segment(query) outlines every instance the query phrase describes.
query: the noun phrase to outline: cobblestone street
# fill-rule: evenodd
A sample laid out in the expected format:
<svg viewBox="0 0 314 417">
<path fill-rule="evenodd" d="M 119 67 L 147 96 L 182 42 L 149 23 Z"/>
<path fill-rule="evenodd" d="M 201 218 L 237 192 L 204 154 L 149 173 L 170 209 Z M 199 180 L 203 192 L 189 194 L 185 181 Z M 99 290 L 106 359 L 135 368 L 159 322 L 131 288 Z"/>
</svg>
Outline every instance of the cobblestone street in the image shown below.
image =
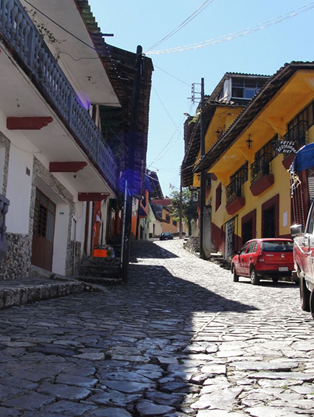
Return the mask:
<svg viewBox="0 0 314 417">
<path fill-rule="evenodd" d="M 212 263 L 199 259 L 182 248 L 182 240 L 135 243 L 131 260 L 129 285 L 106 286 L 103 291 L 73 295 L 0 311 L 0 416 L 35 417 L 76 416 L 91 417 L 172 416 L 223 417 L 234 416 L 271 417 L 314 416 L 314 378 L 313 321 L 309 313 L 302 312 L 299 303 L 299 289 L 294 283 L 275 283 L 262 281 L 259 286 L 252 286 L 247 279 L 241 278 L 239 283 L 233 282 L 231 273 Z"/>
</svg>

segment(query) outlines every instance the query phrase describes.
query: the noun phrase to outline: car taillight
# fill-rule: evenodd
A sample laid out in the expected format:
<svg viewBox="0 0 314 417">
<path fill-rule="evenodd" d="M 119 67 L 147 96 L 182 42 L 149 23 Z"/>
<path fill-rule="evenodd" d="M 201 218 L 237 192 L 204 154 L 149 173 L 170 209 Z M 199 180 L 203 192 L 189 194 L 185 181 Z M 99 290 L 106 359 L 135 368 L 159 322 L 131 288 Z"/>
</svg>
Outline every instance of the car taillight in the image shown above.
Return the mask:
<svg viewBox="0 0 314 417">
<path fill-rule="evenodd" d="M 265 257 L 263 256 L 266 256 L 262 253 L 260 253 L 258 260 L 258 262 L 265 262 Z"/>
</svg>

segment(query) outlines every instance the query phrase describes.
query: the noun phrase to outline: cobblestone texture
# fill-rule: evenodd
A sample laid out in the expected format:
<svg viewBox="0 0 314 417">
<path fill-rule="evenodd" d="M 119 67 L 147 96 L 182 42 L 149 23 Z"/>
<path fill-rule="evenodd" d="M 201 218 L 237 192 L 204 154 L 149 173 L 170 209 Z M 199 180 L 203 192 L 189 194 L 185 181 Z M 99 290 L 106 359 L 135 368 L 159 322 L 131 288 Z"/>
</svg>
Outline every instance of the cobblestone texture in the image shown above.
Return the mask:
<svg viewBox="0 0 314 417">
<path fill-rule="evenodd" d="M 155 243 L 136 242 L 130 269 L 130 283 L 126 285 L 107 287 L 102 293 L 84 293 L 0 311 L 0 416 L 35 417 L 47 416 L 118 417 L 144 416 L 233 417 L 309 417 L 314 415 L 314 378 L 313 323 L 308 314 L 301 312 L 297 285 L 290 283 L 263 282 L 258 286 L 252 286 L 245 278 L 233 284 L 231 273 L 182 249 L 182 241 L 175 240 Z"/>
</svg>

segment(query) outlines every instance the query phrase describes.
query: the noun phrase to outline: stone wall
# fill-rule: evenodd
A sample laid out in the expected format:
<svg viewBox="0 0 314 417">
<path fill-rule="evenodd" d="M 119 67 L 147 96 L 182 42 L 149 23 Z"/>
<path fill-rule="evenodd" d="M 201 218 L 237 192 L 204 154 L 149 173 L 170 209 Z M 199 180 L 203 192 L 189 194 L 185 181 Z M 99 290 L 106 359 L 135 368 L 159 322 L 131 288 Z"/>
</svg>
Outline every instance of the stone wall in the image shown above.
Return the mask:
<svg viewBox="0 0 314 417">
<path fill-rule="evenodd" d="M 29 271 L 31 264 L 31 257 L 32 241 L 30 235 L 15 234 L 7 233 L 6 235 L 8 250 L 7 254 L 5 258 L 0 264 L 0 280 L 15 280 L 24 278 L 28 277 Z"/>
<path fill-rule="evenodd" d="M 4 165 L 3 170 L 4 168 L 3 176 L 3 180 L 2 189 L 0 192 L 2 194 L 5 196 L 6 196 L 7 186 L 8 175 L 9 159 L 10 145 L 10 141 L 0 132 L 0 143 L 5 149 L 5 158 Z"/>
<path fill-rule="evenodd" d="M 81 260 L 81 242 L 75 241 L 76 242 L 72 241 L 71 242 L 70 248 L 67 255 L 67 268 L 66 275 L 69 276 L 74 276 L 78 274 L 80 262 Z M 75 254 L 75 263 L 74 260 L 74 252 Z"/>
<path fill-rule="evenodd" d="M 200 238 L 196 236 L 192 236 L 184 240 L 184 248 L 190 252 L 195 253 L 199 253 L 200 251 Z"/>
</svg>

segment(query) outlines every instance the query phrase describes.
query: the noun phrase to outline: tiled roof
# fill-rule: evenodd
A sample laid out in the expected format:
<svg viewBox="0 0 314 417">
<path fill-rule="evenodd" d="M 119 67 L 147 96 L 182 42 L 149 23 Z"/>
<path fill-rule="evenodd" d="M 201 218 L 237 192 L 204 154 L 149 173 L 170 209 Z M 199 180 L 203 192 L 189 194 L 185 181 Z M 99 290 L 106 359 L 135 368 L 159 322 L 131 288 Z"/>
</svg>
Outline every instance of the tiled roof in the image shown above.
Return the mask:
<svg viewBox="0 0 314 417">
<path fill-rule="evenodd" d="M 194 172 L 199 172 L 203 170 L 208 170 L 214 163 L 236 140 L 238 136 L 248 124 L 252 122 L 253 120 L 264 107 L 274 96 L 296 71 L 306 69 L 314 69 L 314 62 L 302 62 L 292 61 L 291 63 L 287 63 L 276 72 L 265 84 L 262 88 L 247 106 L 239 115 L 228 129 L 219 139 L 206 154 L 202 161 L 195 167 Z"/>
<path fill-rule="evenodd" d="M 131 135 L 133 100 L 133 90 L 134 80 L 136 73 L 136 53 L 130 52 L 113 46 L 106 43 L 89 5 L 87 0 L 75 0 L 78 8 L 89 32 L 98 54 L 102 61 L 107 74 L 123 109 L 114 109 L 110 107 L 101 106 L 102 129 L 105 139 L 116 152 L 120 162 L 120 169 L 123 170 L 128 167 L 128 152 L 125 151 L 131 146 Z M 141 174 L 140 176 L 142 183 L 137 188 L 141 188 L 143 185 L 146 163 L 149 111 L 149 104 L 151 88 L 151 81 L 153 66 L 151 59 L 144 56 L 139 93 L 137 117 L 136 134 L 133 140 L 135 141 L 135 170 Z"/>
</svg>

